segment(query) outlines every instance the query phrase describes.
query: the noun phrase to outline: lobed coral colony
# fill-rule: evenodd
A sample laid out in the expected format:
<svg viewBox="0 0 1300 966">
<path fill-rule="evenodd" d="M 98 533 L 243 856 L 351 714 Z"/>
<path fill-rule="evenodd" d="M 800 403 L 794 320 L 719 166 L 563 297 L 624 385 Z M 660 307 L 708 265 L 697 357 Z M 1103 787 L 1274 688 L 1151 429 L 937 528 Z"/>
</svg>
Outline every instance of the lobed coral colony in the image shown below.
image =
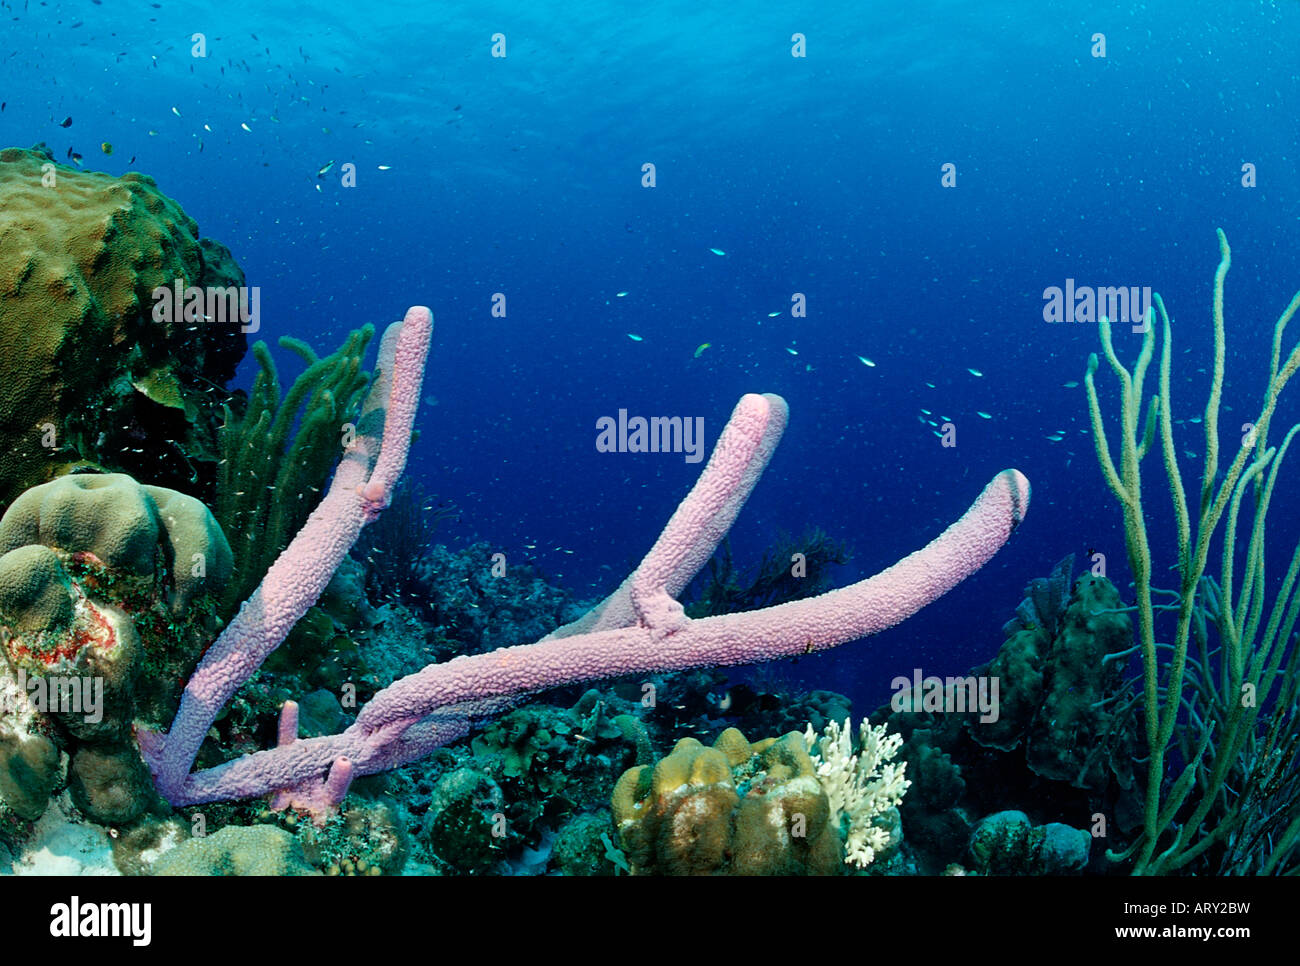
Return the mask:
<svg viewBox="0 0 1300 966">
<path fill-rule="evenodd" d="M 747 587 L 720 544 L 779 441 L 788 412 L 779 396 L 746 395 L 735 408 L 702 475 L 640 564 L 605 601 L 581 604 L 526 565 L 499 572 L 485 543 L 455 550 L 434 543 L 448 513 L 402 477 L 433 328 L 432 312 L 417 305 L 385 333 L 367 372 L 368 326 L 325 357 L 298 340 L 281 340 L 306 368 L 285 392 L 265 344 L 253 348 L 261 372 L 250 395 L 225 389 L 259 324 L 247 305 L 208 324 L 158 310 L 157 291 L 231 292 L 244 282 L 236 262 L 145 175 L 110 176 L 66 168 L 41 147 L 0 151 L 0 798 L 0 851 L 9 869 L 76 872 L 80 865 L 42 866 L 43 842 L 74 835 L 87 862 L 139 875 L 633 874 L 796 875 L 1295 872 L 1300 834 L 1300 787 L 1295 776 L 1295 571 L 1266 610 L 1262 569 L 1263 513 L 1287 444 L 1265 446 L 1268 420 L 1298 357 L 1276 354 L 1260 427 L 1197 523 L 1209 533 L 1252 486 L 1261 498 L 1243 587 L 1226 564 L 1212 577 L 1203 544 L 1186 542 L 1174 660 L 1154 646 L 1151 572 L 1136 466 L 1158 442 L 1169 450 L 1169 321 L 1164 315 L 1162 389 L 1141 433 L 1142 379 L 1154 351 L 1151 333 L 1133 375 L 1121 367 L 1102 328 L 1106 357 L 1121 376 L 1121 466 L 1111 464 L 1091 365 L 1088 382 L 1101 463 L 1124 511 L 1139 603 L 1134 610 L 1101 572 L 1074 577 L 1072 557 L 1032 583 L 989 661 L 963 678 L 917 680 L 864 720 L 834 691 L 799 692 L 770 674 L 737 686 L 716 669 L 802 655 L 874 634 L 902 621 L 987 563 L 1026 516 L 1030 485 L 1013 469 L 997 475 L 963 517 L 927 546 L 870 579 L 834 590 L 828 571 L 848 550 L 815 529 L 803 540 L 813 571 L 787 575 L 780 563 L 798 543 L 784 537 Z M 988 681 L 997 685 L 999 714 L 952 713 L 954 698 L 980 709 Z M 1230 697 L 1251 683 L 1259 701 L 1244 711 Z M 1221 348 L 1225 240 L 1215 310 Z M 692 602 L 680 599 L 706 564 L 704 587 Z"/>
</svg>

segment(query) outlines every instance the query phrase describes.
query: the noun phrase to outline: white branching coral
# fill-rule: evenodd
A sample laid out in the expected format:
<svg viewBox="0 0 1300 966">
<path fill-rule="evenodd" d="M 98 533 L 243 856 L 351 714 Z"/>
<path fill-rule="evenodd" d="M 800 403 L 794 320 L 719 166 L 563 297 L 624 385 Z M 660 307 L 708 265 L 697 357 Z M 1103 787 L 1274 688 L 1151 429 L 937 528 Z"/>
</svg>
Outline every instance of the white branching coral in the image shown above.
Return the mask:
<svg viewBox="0 0 1300 966">
<path fill-rule="evenodd" d="M 884 725 L 872 727 L 864 717 L 859 730 L 859 752 L 853 753 L 851 721 L 847 717 L 842 727 L 835 720 L 829 723 L 820 737 L 810 723 L 804 735 L 818 779 L 830 802 L 832 824 L 840 824 L 847 818 L 845 862 L 860 868 L 872 863 L 877 853 L 890 843 L 890 831 L 874 822 L 877 817 L 900 804 L 911 782 L 904 778 L 906 763 L 896 764 L 892 761 L 903 741 L 900 734 L 888 734 Z"/>
</svg>

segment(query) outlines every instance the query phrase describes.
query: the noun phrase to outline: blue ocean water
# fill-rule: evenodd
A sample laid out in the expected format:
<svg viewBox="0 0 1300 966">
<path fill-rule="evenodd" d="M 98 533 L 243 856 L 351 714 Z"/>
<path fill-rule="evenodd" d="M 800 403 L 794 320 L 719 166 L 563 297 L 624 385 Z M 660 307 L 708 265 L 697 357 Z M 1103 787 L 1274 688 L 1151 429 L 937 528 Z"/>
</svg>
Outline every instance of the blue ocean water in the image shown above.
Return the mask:
<svg viewBox="0 0 1300 966">
<path fill-rule="evenodd" d="M 993 656 L 1024 584 L 1068 553 L 1102 552 L 1122 592 L 1128 581 L 1119 512 L 1098 471 L 1080 382 L 1097 326 L 1043 321 L 1043 290 L 1057 285 L 1149 286 L 1163 294 L 1176 322 L 1174 403 L 1184 421 L 1200 415 L 1211 364 L 1210 291 L 1220 226 L 1235 247 L 1227 300 L 1229 352 L 1224 437 L 1257 412 L 1274 320 L 1300 283 L 1299 71 L 1300 3 L 1010 3 L 765 3 L 460 2 L 365 5 L 118 0 L 34 3 L 0 2 L 0 141 L 78 151 L 93 170 L 146 172 L 237 259 L 261 294 L 262 339 L 293 334 L 327 350 L 357 325 L 397 320 L 411 303 L 431 305 L 438 323 L 409 474 L 463 511 L 447 540 L 483 539 L 585 597 L 606 593 L 634 566 L 700 471 L 679 454 L 605 454 L 596 451 L 596 419 L 618 414 L 702 416 L 709 447 L 743 392 L 780 392 L 792 407 L 785 439 L 732 533 L 738 562 L 753 562 L 778 533 L 818 525 L 856 551 L 839 584 L 868 575 L 920 547 L 958 517 L 996 471 L 1015 465 L 1033 481 L 1033 506 L 1020 532 L 981 574 L 897 629 L 785 670 L 810 685 L 851 693 L 863 711 L 882 701 L 895 674 L 956 673 Z M 1157 572 L 1174 561 L 1163 478 L 1154 460 L 1146 471 Z M 1275 546 L 1295 544 L 1294 483 L 1274 512 Z M 1200 474 L 1202 426 L 1178 424 L 1185 474 Z M 944 447 L 928 421 L 955 425 L 957 446 Z M 1139 340 L 1120 327 L 1116 347 L 1131 362 Z M 1117 410 L 1111 375 L 1101 372 L 1108 414 Z M 806 298 L 806 318 L 790 313 L 795 292 Z M 506 316 L 493 316 L 494 293 L 505 294 Z M 1277 425 L 1300 416 L 1292 400 Z"/>
</svg>

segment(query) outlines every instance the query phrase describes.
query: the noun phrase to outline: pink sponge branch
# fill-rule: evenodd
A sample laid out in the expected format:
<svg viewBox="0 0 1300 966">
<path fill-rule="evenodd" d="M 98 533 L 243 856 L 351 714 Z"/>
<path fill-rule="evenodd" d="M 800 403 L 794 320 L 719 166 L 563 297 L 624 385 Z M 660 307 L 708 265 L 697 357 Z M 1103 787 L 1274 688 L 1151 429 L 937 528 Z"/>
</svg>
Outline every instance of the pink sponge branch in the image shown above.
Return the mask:
<svg viewBox="0 0 1300 966">
<path fill-rule="evenodd" d="M 747 394 L 737 404 L 717 443 L 706 468 L 687 498 L 683 501 L 637 570 L 613 593 L 583 617 L 552 632 L 546 640 L 630 625 L 638 621 L 638 605 L 653 588 L 659 588 L 675 599 L 709 559 L 727 533 L 769 461 L 786 427 L 789 409 L 782 398 L 774 394 Z"/>
<path fill-rule="evenodd" d="M 963 517 L 931 543 L 873 577 L 822 595 L 756 611 L 691 620 L 685 617 L 680 605 L 663 591 L 646 593 L 640 621 L 631 627 L 558 638 L 433 665 L 390 686 L 376 696 L 360 713 L 356 724 L 371 733 L 403 721 L 415 721 L 440 708 L 495 696 L 526 694 L 558 686 L 625 675 L 760 662 L 828 648 L 891 628 L 954 587 L 990 559 L 1023 519 L 1030 496 L 1028 481 L 1015 469 L 997 475 Z"/>
<path fill-rule="evenodd" d="M 404 464 L 432 320 L 427 309 L 413 308 L 394 343 L 394 330 L 385 335 L 375 393 L 388 406 L 381 451 L 375 454 L 377 406 L 368 402 L 360 437 L 341 465 L 328 495 L 191 678 L 174 726 L 165 737 L 141 732 L 141 747 L 163 794 L 176 805 L 272 794 L 275 807 L 295 805 L 320 815 L 338 803 L 355 775 L 373 774 L 408 762 L 468 733 L 474 723 L 548 688 L 621 676 L 758 662 L 820 650 L 882 631 L 902 621 L 982 567 L 1005 542 L 1026 514 L 1030 493 L 1028 481 L 1015 469 L 998 474 L 962 518 L 922 549 L 869 579 L 820 596 L 746 613 L 690 620 L 676 599 L 728 531 L 776 447 L 788 417 L 785 402 L 775 395 L 742 397 L 723 431 L 707 466 L 642 562 L 617 591 L 586 616 L 534 644 L 460 657 L 401 679 L 378 693 L 341 735 L 301 740 L 297 736 L 297 706 L 287 701 L 281 716 L 277 747 L 190 775 L 198 746 L 220 707 L 316 599 L 363 525 L 384 508 Z"/>
<path fill-rule="evenodd" d="M 409 309 L 403 322 L 390 326 L 381 343 L 378 374 L 361 412 L 358 431 L 342 456 L 329 490 L 295 538 L 270 567 L 261 584 L 208 651 L 189 679 L 171 729 L 164 736 L 139 728 L 136 738 L 161 794 L 175 801 L 202 743 L 219 711 L 317 600 L 365 524 L 374 518 L 377 506 L 386 505 L 392 482 L 404 467 L 433 324 L 430 310 L 418 305 Z M 375 478 L 372 468 L 384 468 L 373 499 L 362 493 Z M 383 432 L 382 448 L 377 433 Z"/>
<path fill-rule="evenodd" d="M 397 333 L 391 325 L 380 346 L 379 365 L 381 373 L 394 373 L 402 376 L 382 383 L 380 390 L 387 402 L 383 426 L 382 444 L 376 461 L 362 492 L 370 522 L 390 502 L 393 489 L 405 468 L 413 424 L 420 398 L 423 373 L 432 329 L 432 317 L 429 309 L 419 306 L 411 308 Z"/>
<path fill-rule="evenodd" d="M 680 608 L 670 597 L 647 609 L 647 615 L 670 614 L 670 627 L 639 622 L 628 627 L 561 637 L 481 655 L 459 657 L 402 679 L 380 692 L 362 711 L 355 724 L 340 735 L 295 743 L 291 757 L 273 749 L 193 776 L 184 791 L 188 801 L 208 801 L 255 795 L 320 778 L 339 755 L 348 755 L 357 774 L 373 774 L 421 757 L 434 748 L 467 735 L 472 724 L 518 698 L 553 687 L 626 675 L 758 662 L 827 648 L 890 628 L 943 594 L 988 561 L 1024 517 L 1029 498 L 1029 482 L 1014 469 L 997 475 L 965 515 L 926 547 L 871 578 L 824 595 L 753 612 L 692 620 L 675 617 Z"/>
</svg>

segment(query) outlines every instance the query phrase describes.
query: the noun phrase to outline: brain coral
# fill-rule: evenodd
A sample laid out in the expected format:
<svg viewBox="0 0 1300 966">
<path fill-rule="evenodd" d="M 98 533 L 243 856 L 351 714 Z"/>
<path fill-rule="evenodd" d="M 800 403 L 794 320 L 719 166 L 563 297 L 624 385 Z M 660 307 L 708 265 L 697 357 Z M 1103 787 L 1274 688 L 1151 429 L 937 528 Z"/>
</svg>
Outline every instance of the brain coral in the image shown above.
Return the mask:
<svg viewBox="0 0 1300 966">
<path fill-rule="evenodd" d="M 0 688 L 12 698 L 0 711 L 0 735 L 14 738 L 0 744 L 0 797 L 19 814 L 39 815 L 53 785 L 49 749 L 32 741 L 44 732 L 73 754 L 70 778 L 74 800 L 84 813 L 104 822 L 123 823 L 141 813 L 152 791 L 129 730 L 135 719 L 159 726 L 173 714 L 182 681 L 215 631 L 215 592 L 229 579 L 232 552 L 209 510 L 198 500 L 165 488 L 141 486 L 126 475 L 77 474 L 32 488 L 14 501 L 0 522 Z"/>
<path fill-rule="evenodd" d="M 118 668 L 128 638 L 137 644 L 153 680 L 144 682 L 147 691 L 169 682 L 157 680 L 170 671 L 173 685 L 195 660 L 214 628 L 202 619 L 201 598 L 224 585 L 231 571 L 231 550 L 209 510 L 198 500 L 165 488 L 140 485 L 124 474 L 77 474 L 32 488 L 13 502 L 0 521 L 0 623 L 9 629 L 1 638 L 10 664 L 31 674 L 47 674 L 58 668 L 69 672 L 85 664 L 107 675 L 106 685 L 119 681 L 127 688 L 137 669 Z"/>
<path fill-rule="evenodd" d="M 156 876 L 300 876 L 321 874 L 307 863 L 297 842 L 288 832 L 271 825 L 257 825 L 249 827 L 227 826 L 208 836 L 192 838 L 165 853 L 153 864 L 152 874 Z"/>
<path fill-rule="evenodd" d="M 121 471 L 196 493 L 213 478 L 214 426 L 227 394 L 221 389 L 245 351 L 246 340 L 238 319 L 154 322 L 153 289 L 181 284 L 209 289 L 243 286 L 244 275 L 223 246 L 199 237 L 197 225 L 145 175 L 130 172 L 119 178 L 59 165 L 42 145 L 30 150 L 0 150 L 0 507 L 24 490 L 82 463 Z"/>
</svg>

